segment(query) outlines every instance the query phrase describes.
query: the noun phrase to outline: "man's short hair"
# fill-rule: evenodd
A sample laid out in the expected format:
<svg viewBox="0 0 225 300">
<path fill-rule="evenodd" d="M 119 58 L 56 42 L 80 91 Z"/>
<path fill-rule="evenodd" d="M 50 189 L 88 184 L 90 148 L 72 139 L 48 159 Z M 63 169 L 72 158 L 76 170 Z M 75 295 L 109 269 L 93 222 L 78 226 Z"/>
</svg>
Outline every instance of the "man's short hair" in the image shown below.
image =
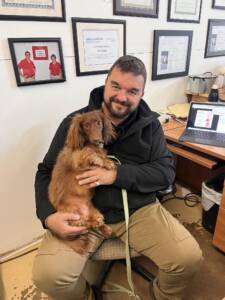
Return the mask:
<svg viewBox="0 0 225 300">
<path fill-rule="evenodd" d="M 109 71 L 108 75 L 110 75 L 112 71 L 115 67 L 119 68 L 122 72 L 127 73 L 132 73 L 137 76 L 140 75 L 142 75 L 144 79 L 144 85 L 146 82 L 147 76 L 147 72 L 144 64 L 140 59 L 134 56 L 129 55 L 125 55 L 116 60 L 114 64 L 111 67 Z"/>
<path fill-rule="evenodd" d="M 25 51 L 25 55 L 28 54 L 30 55 L 31 54 L 30 51 Z"/>
</svg>

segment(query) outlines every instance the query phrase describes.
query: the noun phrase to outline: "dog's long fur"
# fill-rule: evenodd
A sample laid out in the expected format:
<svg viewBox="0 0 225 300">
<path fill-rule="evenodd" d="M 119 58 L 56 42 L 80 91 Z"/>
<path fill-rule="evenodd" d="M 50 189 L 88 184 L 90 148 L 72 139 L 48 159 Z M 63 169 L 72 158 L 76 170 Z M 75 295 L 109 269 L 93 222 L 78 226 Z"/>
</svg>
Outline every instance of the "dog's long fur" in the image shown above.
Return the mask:
<svg viewBox="0 0 225 300">
<path fill-rule="evenodd" d="M 86 170 L 96 167 L 102 167 L 109 170 L 115 168 L 115 164 L 111 160 L 107 158 L 106 152 L 98 145 L 102 143 L 106 144 L 116 137 L 111 122 L 107 120 L 103 113 L 99 111 L 94 111 L 77 115 L 73 119 L 70 126 L 66 140 L 65 145 L 58 156 L 53 171 L 51 180 L 48 191 L 50 201 L 58 212 L 67 212 L 78 213 L 81 218 L 77 221 L 68 221 L 71 226 L 85 226 L 89 229 L 96 228 L 104 235 L 111 235 L 111 228 L 105 224 L 103 216 L 93 205 L 91 200 L 94 194 L 94 188 L 91 189 L 86 186 L 81 186 L 76 179 L 76 175 L 80 174 Z M 87 234 L 78 236 L 72 241 L 64 241 L 77 252 L 81 254 L 85 254 L 89 251 L 90 241 L 89 236 Z"/>
</svg>

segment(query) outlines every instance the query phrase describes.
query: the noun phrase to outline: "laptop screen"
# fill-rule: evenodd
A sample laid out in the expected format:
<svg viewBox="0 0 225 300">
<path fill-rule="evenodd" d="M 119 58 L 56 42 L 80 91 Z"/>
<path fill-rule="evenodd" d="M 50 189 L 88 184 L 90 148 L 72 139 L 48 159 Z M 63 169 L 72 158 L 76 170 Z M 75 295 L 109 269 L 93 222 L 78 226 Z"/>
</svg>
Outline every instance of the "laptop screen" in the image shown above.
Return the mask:
<svg viewBox="0 0 225 300">
<path fill-rule="evenodd" d="M 224 104 L 206 103 L 191 103 L 187 124 L 186 128 L 194 130 L 200 130 L 212 132 L 225 133 L 225 106 Z"/>
</svg>

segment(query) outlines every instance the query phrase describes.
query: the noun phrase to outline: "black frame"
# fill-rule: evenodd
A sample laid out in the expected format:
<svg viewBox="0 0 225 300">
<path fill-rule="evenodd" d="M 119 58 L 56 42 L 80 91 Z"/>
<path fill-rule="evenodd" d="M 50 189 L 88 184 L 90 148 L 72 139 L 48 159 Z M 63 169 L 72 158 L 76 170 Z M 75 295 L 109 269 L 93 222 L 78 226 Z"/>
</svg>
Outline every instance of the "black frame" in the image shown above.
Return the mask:
<svg viewBox="0 0 225 300">
<path fill-rule="evenodd" d="M 66 22 L 66 17 L 65 4 L 65 0 L 58 0 L 61 4 L 61 16 L 59 17 L 43 16 L 33 15 L 29 15 L 23 14 L 25 15 L 8 14 L 1 14 L 1 6 L 0 9 L 0 21 L 3 20 L 9 20 L 13 21 L 17 20 L 24 21 L 43 21 L 62 22 Z M 26 14 L 26 9 L 25 12 Z"/>
<path fill-rule="evenodd" d="M 216 0 L 213 0 L 212 4 L 212 8 L 217 9 L 225 10 L 225 3 L 224 6 L 218 5 L 216 5 Z"/>
<path fill-rule="evenodd" d="M 8 42 L 10 50 L 12 61 L 16 79 L 17 86 L 22 86 L 42 84 L 51 83 L 55 83 L 62 82 L 66 81 L 66 78 L 64 65 L 62 48 L 61 39 L 59 38 L 8 38 Z M 40 46 L 46 49 L 46 47 L 51 43 L 56 43 L 57 47 L 57 51 L 59 56 L 57 56 L 57 61 L 60 62 L 61 66 L 61 78 L 54 79 L 48 78 L 41 80 L 33 79 L 35 80 L 29 81 L 23 81 L 21 76 L 19 72 L 18 63 L 25 57 L 21 56 L 18 60 L 17 55 L 16 44 L 24 44 L 23 54 L 27 51 L 32 52 L 32 46 L 35 47 L 39 47 L 41 43 L 46 43 L 46 45 L 42 45 Z M 54 53 L 49 53 L 49 55 L 47 51 L 46 56 L 44 59 L 36 58 L 37 62 L 39 60 L 46 60 L 46 74 L 48 71 L 48 77 L 50 77 L 49 70 L 49 64 L 50 64 L 49 60 L 51 56 Z M 34 62 L 34 58 L 32 58 L 33 63 Z M 37 66 L 35 65 L 36 66 L 36 70 L 38 70 Z M 28 46 L 30 43 L 30 49 Z M 20 49 L 20 50 L 22 54 L 22 50 Z M 33 44 L 37 43 L 37 45 Z"/>
<path fill-rule="evenodd" d="M 154 42 L 153 47 L 152 68 L 152 80 L 156 80 L 163 79 L 179 77 L 188 75 L 189 69 L 191 52 L 192 40 L 193 32 L 191 31 L 175 30 L 154 30 Z M 187 56 L 186 57 L 185 70 L 181 72 L 160 74 L 157 73 L 158 66 L 159 60 L 159 52 L 158 54 L 159 46 L 159 41 L 160 37 L 166 37 L 169 36 L 173 37 L 180 36 L 187 36 L 188 38 Z M 161 59 L 162 59 L 163 53 L 161 53 L 160 58 Z M 168 59 L 168 53 L 167 51 L 167 61 Z"/>
<path fill-rule="evenodd" d="M 93 28 L 94 28 L 94 24 L 103 24 L 103 30 L 105 29 L 104 24 L 108 24 L 115 25 L 120 25 L 122 26 L 122 30 L 123 36 L 121 41 L 122 45 L 122 51 L 119 56 L 125 55 L 126 53 L 126 22 L 125 20 L 113 19 L 109 19 L 87 18 L 72 18 L 73 41 L 74 42 L 75 62 L 76 71 L 76 75 L 79 76 L 91 75 L 108 73 L 110 67 L 105 68 L 106 64 L 103 64 L 102 69 L 96 70 L 95 70 L 90 67 L 89 70 L 82 70 L 81 62 L 80 58 L 81 56 L 80 52 L 79 47 L 78 36 L 81 32 L 78 32 L 77 23 L 89 24 L 93 24 Z"/>
<path fill-rule="evenodd" d="M 220 51 L 211 51 L 210 47 L 211 47 L 213 40 L 217 40 L 216 39 L 215 35 L 213 38 L 212 32 L 213 26 L 221 26 L 221 25 L 225 27 L 225 20 L 219 19 L 209 19 L 208 22 L 207 35 L 206 39 L 205 50 L 204 57 L 207 58 L 221 56 L 225 56 L 225 47 L 224 45 L 224 50 Z"/>
<path fill-rule="evenodd" d="M 115 15 L 130 16 L 141 17 L 154 18 L 158 18 L 158 14 L 159 0 L 154 0 L 153 6 L 154 5 L 153 9 L 142 8 L 132 7 L 125 7 L 121 5 L 121 0 L 113 0 L 113 14 Z M 138 3 L 138 0 L 137 1 Z"/>
<path fill-rule="evenodd" d="M 171 12 L 172 2 L 177 1 L 175 0 L 168 0 L 168 8 L 167 21 L 172 22 L 193 23 L 200 23 L 201 10 L 202 6 L 202 0 L 197 0 L 195 1 L 200 1 L 199 12 L 198 16 L 198 20 L 185 19 L 185 13 L 182 18 L 183 19 L 178 19 L 171 17 Z"/>
</svg>

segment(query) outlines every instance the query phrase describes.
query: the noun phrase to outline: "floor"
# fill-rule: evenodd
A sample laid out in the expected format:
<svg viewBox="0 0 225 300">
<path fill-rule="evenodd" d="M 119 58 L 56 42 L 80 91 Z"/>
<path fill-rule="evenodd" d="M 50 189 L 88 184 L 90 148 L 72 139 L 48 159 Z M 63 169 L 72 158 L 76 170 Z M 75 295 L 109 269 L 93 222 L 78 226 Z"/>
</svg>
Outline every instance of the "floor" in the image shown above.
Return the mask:
<svg viewBox="0 0 225 300">
<path fill-rule="evenodd" d="M 33 251 L 7 262 L 0 264 L 0 300 L 46 300 L 49 298 L 39 291 L 33 286 L 31 278 L 31 270 L 34 257 L 37 251 Z M 181 221 L 184 220 L 191 223 L 194 222 L 196 223 L 201 222 L 201 205 L 198 205 L 193 208 L 186 206 L 182 200 L 170 200 L 164 204 L 166 208 L 178 217 Z M 145 296 L 148 294 L 148 283 L 137 275 L 133 273 L 133 280 L 138 287 L 142 299 L 149 299 Z M 119 263 L 116 263 L 112 269 L 107 279 L 113 281 L 113 279 L 118 278 L 118 274 L 125 274 L 125 267 Z M 130 299 L 123 296 L 114 294 L 113 296 L 109 295 L 105 296 L 105 299 L 109 300 Z M 194 298 L 201 300 L 220 300 L 225 299 L 225 287 L 224 289 L 224 293 L 221 297 L 212 299 L 213 298 Z M 179 194 L 183 195 L 188 192 L 186 189 L 179 187 Z M 187 300 L 193 300 L 192 298 Z"/>
<path fill-rule="evenodd" d="M 31 278 L 31 271 L 34 258 L 36 254 L 36 250 L 29 253 L 13 260 L 7 262 L 0 265 L 0 274 L 2 274 L 2 284 L 5 289 L 0 288 L 0 300 L 47 300 L 48 298 L 38 291 L 33 285 Z M 4 290 L 4 295 L 1 294 L 1 290 Z"/>
</svg>

